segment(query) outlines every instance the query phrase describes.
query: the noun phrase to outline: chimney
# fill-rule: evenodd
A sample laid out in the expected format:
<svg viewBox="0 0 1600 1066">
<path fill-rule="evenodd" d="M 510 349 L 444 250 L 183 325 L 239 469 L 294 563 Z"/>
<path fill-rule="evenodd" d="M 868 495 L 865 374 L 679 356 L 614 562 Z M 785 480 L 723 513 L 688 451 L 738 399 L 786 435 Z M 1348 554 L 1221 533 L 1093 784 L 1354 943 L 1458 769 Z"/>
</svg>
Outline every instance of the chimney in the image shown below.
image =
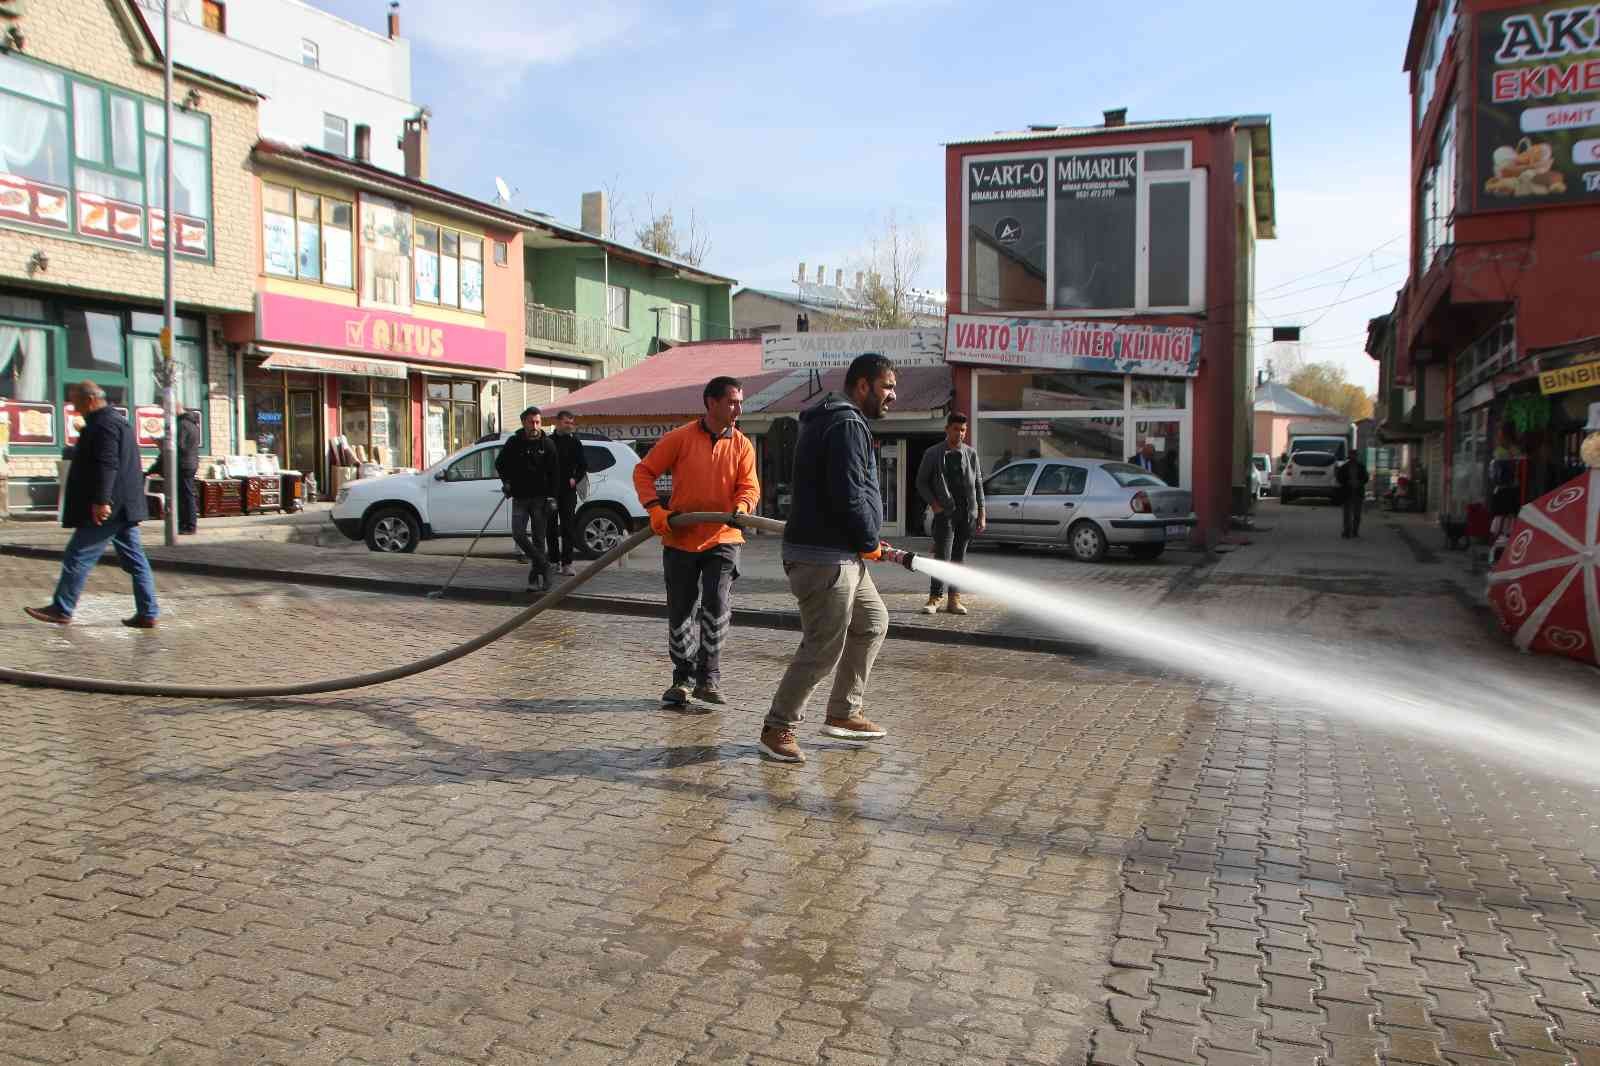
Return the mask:
<svg viewBox="0 0 1600 1066">
<path fill-rule="evenodd" d="M 388 36 L 390 40 L 397 39 L 400 35 L 400 29 L 399 4 L 398 0 L 390 0 L 388 16 Z"/>
<path fill-rule="evenodd" d="M 428 178 L 429 160 L 429 139 L 428 130 L 430 114 L 427 108 L 423 108 L 412 118 L 405 120 L 401 147 L 403 152 L 405 177 L 425 182 Z"/>
<path fill-rule="evenodd" d="M 855 275 L 855 290 L 858 291 L 863 290 L 864 274 L 862 271 L 857 271 Z"/>
<path fill-rule="evenodd" d="M 843 269 L 836 269 L 835 274 L 835 287 L 843 288 Z"/>
<path fill-rule="evenodd" d="M 580 227 L 582 231 L 598 237 L 606 237 L 609 227 L 609 211 L 606 193 L 602 190 L 583 193 L 581 199 L 581 220 Z"/>
<path fill-rule="evenodd" d="M 358 123 L 355 127 L 354 138 L 355 161 L 371 164 L 371 126 L 363 123 Z"/>
<path fill-rule="evenodd" d="M 819 264 L 817 268 L 816 279 L 816 283 L 819 287 L 824 284 L 825 274 L 825 267 Z"/>
<path fill-rule="evenodd" d="M 1115 127 L 1120 127 L 1126 125 L 1127 108 L 1119 108 L 1104 111 L 1104 126 L 1108 128 Z"/>
<path fill-rule="evenodd" d="M 806 265 L 805 261 L 800 261 L 796 281 L 798 283 L 804 283 L 806 279 Z"/>
</svg>

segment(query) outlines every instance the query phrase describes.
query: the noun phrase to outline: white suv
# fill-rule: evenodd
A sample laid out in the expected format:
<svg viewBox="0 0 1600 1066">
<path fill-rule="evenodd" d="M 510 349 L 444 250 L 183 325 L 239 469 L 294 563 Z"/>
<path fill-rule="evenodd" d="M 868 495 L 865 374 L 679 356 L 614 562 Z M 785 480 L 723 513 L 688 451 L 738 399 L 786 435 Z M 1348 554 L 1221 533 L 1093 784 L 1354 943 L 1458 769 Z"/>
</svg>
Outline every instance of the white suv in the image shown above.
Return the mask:
<svg viewBox="0 0 1600 1066">
<path fill-rule="evenodd" d="M 352 540 L 365 540 L 370 550 L 382 552 L 412 552 L 423 538 L 477 536 L 503 496 L 495 464 L 507 434 L 495 440 L 480 441 L 418 474 L 400 474 L 351 482 L 341 489 L 331 515 L 336 528 Z M 632 473 L 640 458 L 627 445 L 603 440 L 581 440 L 589 470 L 587 494 L 577 507 L 577 554 L 589 559 L 600 555 L 649 521 L 634 489 Z M 500 509 L 484 536 L 511 536 L 511 507 L 509 501 Z"/>
</svg>

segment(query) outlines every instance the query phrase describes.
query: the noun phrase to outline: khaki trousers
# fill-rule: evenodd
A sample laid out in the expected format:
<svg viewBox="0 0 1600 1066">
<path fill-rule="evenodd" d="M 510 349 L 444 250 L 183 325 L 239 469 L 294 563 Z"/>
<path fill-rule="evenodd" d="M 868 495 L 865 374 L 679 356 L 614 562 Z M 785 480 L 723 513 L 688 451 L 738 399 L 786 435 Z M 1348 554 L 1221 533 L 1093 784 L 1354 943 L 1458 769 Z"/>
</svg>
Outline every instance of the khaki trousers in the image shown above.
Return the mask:
<svg viewBox="0 0 1600 1066">
<path fill-rule="evenodd" d="M 888 631 L 888 613 L 863 560 L 839 564 L 785 563 L 785 571 L 798 602 L 802 628 L 802 640 L 780 682 L 765 721 L 767 727 L 789 728 L 802 721 L 802 708 L 818 685 L 832 672 L 835 678 L 825 711 L 828 719 L 861 718 L 864 693 L 874 662 Z"/>
</svg>

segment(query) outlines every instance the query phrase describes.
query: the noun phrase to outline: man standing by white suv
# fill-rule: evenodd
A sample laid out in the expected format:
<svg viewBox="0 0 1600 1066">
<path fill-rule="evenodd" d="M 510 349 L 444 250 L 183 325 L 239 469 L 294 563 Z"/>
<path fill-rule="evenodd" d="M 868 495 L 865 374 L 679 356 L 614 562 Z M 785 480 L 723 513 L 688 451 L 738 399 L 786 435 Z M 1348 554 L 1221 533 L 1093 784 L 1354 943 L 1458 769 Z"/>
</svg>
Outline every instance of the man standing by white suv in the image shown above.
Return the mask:
<svg viewBox="0 0 1600 1066">
<path fill-rule="evenodd" d="M 547 592 L 553 584 L 553 569 L 547 552 L 549 523 L 554 518 L 561 485 L 561 463 L 555 443 L 543 429 L 541 411 L 536 407 L 528 407 L 521 415 L 522 428 L 507 439 L 496 461 L 496 470 L 501 480 L 504 493 L 513 500 L 512 533 L 519 548 L 531 561 L 527 589 L 534 592 Z"/>
</svg>

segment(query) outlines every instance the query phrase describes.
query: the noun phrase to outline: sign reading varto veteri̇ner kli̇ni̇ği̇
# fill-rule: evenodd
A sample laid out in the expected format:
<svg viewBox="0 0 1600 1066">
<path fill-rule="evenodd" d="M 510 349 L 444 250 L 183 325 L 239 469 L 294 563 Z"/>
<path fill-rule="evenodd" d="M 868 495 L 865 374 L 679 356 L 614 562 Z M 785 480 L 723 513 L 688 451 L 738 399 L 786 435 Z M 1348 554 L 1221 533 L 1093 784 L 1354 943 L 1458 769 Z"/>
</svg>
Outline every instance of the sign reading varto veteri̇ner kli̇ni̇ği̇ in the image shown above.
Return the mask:
<svg viewBox="0 0 1600 1066">
<path fill-rule="evenodd" d="M 1482 13 L 1478 20 L 1478 94 L 1474 158 L 1476 203 L 1479 209 L 1600 200 L 1600 4 L 1566 1 Z"/>
<path fill-rule="evenodd" d="M 1186 377 L 1198 374 L 1201 333 L 1195 328 L 1106 322 L 1096 320 L 1008 318 L 966 315 L 950 315 L 945 358 L 953 363 Z"/>
</svg>

